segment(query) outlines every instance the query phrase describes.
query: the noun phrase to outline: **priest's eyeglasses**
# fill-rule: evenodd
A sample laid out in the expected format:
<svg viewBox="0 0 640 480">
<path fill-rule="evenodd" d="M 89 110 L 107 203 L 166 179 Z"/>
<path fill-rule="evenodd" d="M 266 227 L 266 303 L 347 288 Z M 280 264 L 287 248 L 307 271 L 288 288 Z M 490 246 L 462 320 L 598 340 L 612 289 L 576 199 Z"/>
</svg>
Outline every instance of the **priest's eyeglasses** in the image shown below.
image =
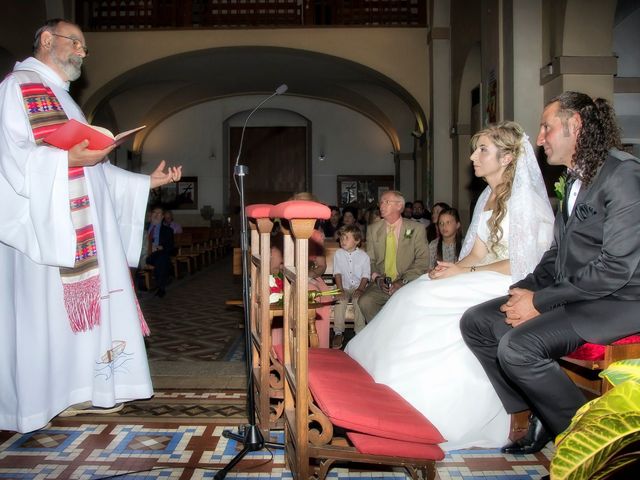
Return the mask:
<svg viewBox="0 0 640 480">
<path fill-rule="evenodd" d="M 52 33 L 52 35 L 63 38 L 71 40 L 73 44 L 73 48 L 76 50 L 80 50 L 81 49 L 84 51 L 85 55 L 89 55 L 89 50 L 87 46 L 82 43 L 81 41 L 76 38 L 71 37 L 54 33 Z"/>
</svg>

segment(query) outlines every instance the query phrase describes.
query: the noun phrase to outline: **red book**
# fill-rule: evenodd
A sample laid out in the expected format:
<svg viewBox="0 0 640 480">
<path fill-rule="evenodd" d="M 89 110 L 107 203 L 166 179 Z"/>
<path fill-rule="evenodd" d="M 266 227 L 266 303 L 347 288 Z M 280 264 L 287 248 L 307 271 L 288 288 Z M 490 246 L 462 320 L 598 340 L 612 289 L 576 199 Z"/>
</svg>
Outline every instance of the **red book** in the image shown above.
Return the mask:
<svg viewBox="0 0 640 480">
<path fill-rule="evenodd" d="M 101 150 L 115 144 L 120 145 L 128 137 L 147 126 L 142 126 L 126 131 L 114 136 L 110 131 L 105 128 L 82 123 L 72 118 L 54 131 L 43 138 L 44 142 L 64 150 L 68 150 L 75 145 L 86 139 L 90 140 L 89 141 L 88 149 L 95 150 Z"/>
</svg>

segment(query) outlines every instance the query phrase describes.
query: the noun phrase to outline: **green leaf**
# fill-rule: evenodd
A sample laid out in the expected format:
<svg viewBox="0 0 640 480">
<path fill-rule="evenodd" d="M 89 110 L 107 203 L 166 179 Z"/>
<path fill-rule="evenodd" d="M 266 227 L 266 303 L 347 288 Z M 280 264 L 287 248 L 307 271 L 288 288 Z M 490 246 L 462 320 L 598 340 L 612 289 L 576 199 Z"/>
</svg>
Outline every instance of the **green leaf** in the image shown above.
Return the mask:
<svg viewBox="0 0 640 480">
<path fill-rule="evenodd" d="M 633 452 L 618 456 L 612 459 L 600 470 L 593 475 L 590 480 L 603 480 L 607 478 L 616 478 L 617 477 L 610 477 L 624 467 L 635 463 L 640 462 L 640 452 Z"/>
<path fill-rule="evenodd" d="M 550 465 L 551 478 L 559 480 L 577 480 L 588 479 L 605 465 L 615 454 L 628 445 L 640 440 L 640 384 L 634 381 L 627 381 L 611 390 L 601 397 L 591 402 L 579 411 L 580 417 L 574 420 L 566 432 L 560 435 L 556 453 Z"/>
<path fill-rule="evenodd" d="M 599 376 L 609 381 L 612 385 L 616 386 L 628 380 L 633 380 L 640 383 L 640 359 L 630 359 L 628 360 L 623 360 L 612 363 L 607 369 L 599 373 Z"/>
</svg>

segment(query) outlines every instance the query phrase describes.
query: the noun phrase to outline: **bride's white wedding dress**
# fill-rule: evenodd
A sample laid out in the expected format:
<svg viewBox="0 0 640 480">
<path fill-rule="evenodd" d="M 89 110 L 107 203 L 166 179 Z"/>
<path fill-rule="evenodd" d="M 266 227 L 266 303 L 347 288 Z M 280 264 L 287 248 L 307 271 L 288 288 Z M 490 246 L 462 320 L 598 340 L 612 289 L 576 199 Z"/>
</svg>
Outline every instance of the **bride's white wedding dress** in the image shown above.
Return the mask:
<svg viewBox="0 0 640 480">
<path fill-rule="evenodd" d="M 460 333 L 459 322 L 462 315 L 469 307 L 506 294 L 513 281 L 511 276 L 489 271 L 476 271 L 433 281 L 425 274 L 398 291 L 371 322 L 349 342 L 345 351 L 365 368 L 377 382 L 388 385 L 408 401 L 436 426 L 448 442 L 440 446 L 446 450 L 474 447 L 500 447 L 507 443 L 510 427 L 510 417 L 504 409 L 481 365 L 465 344 Z M 509 219 L 507 214 L 501 223 L 503 237 L 493 250 L 488 246 L 489 252 L 480 264 L 487 264 L 508 258 Z M 492 211 L 484 211 L 479 221 L 477 235 L 486 245 L 489 234 L 487 223 Z"/>
</svg>

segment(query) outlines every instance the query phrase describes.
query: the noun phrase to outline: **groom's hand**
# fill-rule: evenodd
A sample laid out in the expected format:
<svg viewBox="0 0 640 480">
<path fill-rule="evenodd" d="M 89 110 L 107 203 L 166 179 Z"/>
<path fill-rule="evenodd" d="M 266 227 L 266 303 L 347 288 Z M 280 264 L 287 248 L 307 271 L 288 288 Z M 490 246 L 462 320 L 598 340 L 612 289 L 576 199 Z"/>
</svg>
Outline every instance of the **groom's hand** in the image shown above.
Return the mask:
<svg viewBox="0 0 640 480">
<path fill-rule="evenodd" d="M 513 327 L 515 327 L 541 314 L 535 307 L 533 303 L 533 292 L 526 289 L 514 288 L 509 290 L 509 294 L 510 296 L 507 302 L 500 307 L 500 310 L 505 314 L 506 318 L 505 322 Z"/>
</svg>

